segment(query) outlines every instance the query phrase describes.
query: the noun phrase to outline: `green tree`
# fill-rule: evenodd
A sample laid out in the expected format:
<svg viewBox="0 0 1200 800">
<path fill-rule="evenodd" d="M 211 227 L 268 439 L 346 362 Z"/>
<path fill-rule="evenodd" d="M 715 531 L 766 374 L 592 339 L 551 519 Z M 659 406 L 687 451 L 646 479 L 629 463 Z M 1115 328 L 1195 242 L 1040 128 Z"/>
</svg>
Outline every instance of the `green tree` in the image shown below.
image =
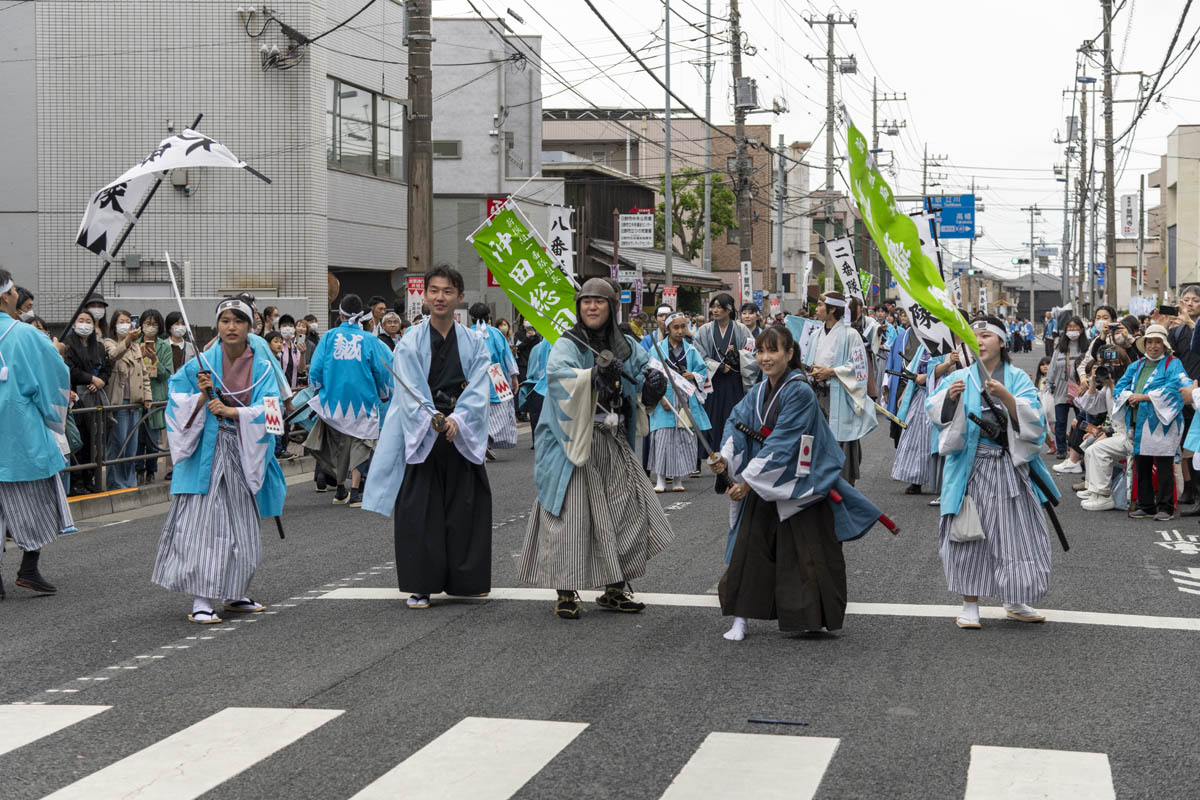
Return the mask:
<svg viewBox="0 0 1200 800">
<path fill-rule="evenodd" d="M 696 168 L 687 168 L 675 174 L 672 180 L 673 200 L 672 204 L 673 232 L 680 253 L 688 260 L 693 260 L 702 252 L 706 234 L 704 227 L 704 171 Z M 708 235 L 715 237 L 736 226 L 734 193 L 718 174 L 713 173 L 711 183 L 711 223 Z M 665 227 L 665 202 L 660 202 L 655 212 L 655 236 L 656 248 L 664 247 Z M 660 194 L 665 191 L 665 178 L 660 184 Z"/>
</svg>

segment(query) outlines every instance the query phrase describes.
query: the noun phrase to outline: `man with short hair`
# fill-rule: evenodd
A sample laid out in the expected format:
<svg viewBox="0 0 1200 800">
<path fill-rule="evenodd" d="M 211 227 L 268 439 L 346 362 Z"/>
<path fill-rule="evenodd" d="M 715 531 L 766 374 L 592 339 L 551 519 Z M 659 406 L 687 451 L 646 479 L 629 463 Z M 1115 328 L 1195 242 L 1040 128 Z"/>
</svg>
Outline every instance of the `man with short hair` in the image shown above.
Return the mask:
<svg viewBox="0 0 1200 800">
<path fill-rule="evenodd" d="M 365 327 L 374 333 L 378 335 L 381 331 L 382 318 L 387 312 L 387 304 L 385 299 L 381 296 L 375 295 L 370 298 L 368 305 L 371 315 L 370 319 Z"/>
<path fill-rule="evenodd" d="M 396 385 L 395 396 L 378 443 L 376 465 L 367 478 L 363 508 L 387 516 L 395 515 L 394 531 L 396 572 L 400 591 L 411 593 L 406 605 L 411 609 L 428 609 L 431 595 L 442 592 L 458 596 L 482 596 L 490 591 L 492 531 L 492 497 L 484 463 L 488 437 L 488 406 L 492 384 L 487 372 L 491 362 L 485 342 L 453 317 L 465 291 L 462 274 L 442 263 L 426 273 L 426 300 L 431 312 L 426 323 L 409 329 L 396 347 L 392 367 L 407 388 Z"/>
</svg>

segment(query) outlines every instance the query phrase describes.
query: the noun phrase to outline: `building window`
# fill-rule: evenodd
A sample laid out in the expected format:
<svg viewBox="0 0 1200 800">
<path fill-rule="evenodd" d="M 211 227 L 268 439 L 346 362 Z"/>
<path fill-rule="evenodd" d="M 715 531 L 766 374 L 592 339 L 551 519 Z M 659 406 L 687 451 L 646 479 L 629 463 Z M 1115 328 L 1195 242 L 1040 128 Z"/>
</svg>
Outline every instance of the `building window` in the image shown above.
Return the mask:
<svg viewBox="0 0 1200 800">
<path fill-rule="evenodd" d="M 432 142 L 432 154 L 434 159 L 457 159 L 461 158 L 461 140 L 441 140 Z"/>
<path fill-rule="evenodd" d="M 327 162 L 331 166 L 357 173 L 404 179 L 403 131 L 405 112 L 403 105 L 388 100 L 370 91 L 333 78 L 327 78 Z"/>
</svg>

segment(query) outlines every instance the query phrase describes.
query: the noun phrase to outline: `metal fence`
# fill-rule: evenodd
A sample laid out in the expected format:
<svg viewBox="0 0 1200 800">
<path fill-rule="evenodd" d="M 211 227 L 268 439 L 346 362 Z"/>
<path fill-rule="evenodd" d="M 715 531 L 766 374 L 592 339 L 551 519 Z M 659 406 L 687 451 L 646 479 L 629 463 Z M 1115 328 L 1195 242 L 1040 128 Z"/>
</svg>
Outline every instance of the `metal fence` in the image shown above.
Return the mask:
<svg viewBox="0 0 1200 800">
<path fill-rule="evenodd" d="M 123 453 L 133 437 L 139 436 L 151 414 L 166 407 L 167 401 L 153 402 L 149 408 L 142 404 L 105 405 L 70 409 L 69 413 L 78 421 L 83 415 L 91 415 L 91 426 L 78 427 L 81 439 L 86 435 L 90 438 L 92 462 L 76 463 L 76 457 L 72 455 L 72 464 L 64 470 L 71 473 L 95 471 L 95 492 L 108 491 L 108 468 L 114 464 L 170 458 L 169 449 L 159 449 L 158 441 L 154 441 L 154 451 L 138 455 L 117 457 L 110 459 L 106 455 L 111 424 L 109 418 L 113 412 L 132 409 L 142 412 L 137 421 L 116 452 Z"/>
</svg>

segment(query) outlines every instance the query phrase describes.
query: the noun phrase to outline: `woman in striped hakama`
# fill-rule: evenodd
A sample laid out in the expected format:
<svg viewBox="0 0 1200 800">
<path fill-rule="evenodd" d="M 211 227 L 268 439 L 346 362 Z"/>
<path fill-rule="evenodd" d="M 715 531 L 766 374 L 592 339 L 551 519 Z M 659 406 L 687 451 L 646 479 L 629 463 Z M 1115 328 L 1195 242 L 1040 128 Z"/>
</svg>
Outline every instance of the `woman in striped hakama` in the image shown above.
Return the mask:
<svg viewBox="0 0 1200 800">
<path fill-rule="evenodd" d="M 654 492 L 665 492 L 667 479 L 673 482 L 672 491 L 684 492 L 683 478 L 694 471 L 698 443 L 696 429 L 706 436 L 711 426 L 702 404 L 705 397 L 703 387 L 706 382 L 707 368 L 704 360 L 697 350 L 684 340 L 687 330 L 687 315 L 678 311 L 667 318 L 668 337 L 667 342 L 651 346 L 651 359 L 666 358 L 665 369 L 672 370 L 666 394 L 650 416 L 650 436 L 649 469 L 658 476 Z M 685 395 L 682 399 L 674 392 L 677 384 Z M 690 386 L 692 394 L 686 394 Z"/>
<path fill-rule="evenodd" d="M 635 600 L 628 581 L 644 574 L 647 561 L 665 548 L 674 534 L 632 447 L 638 429 L 645 431 L 642 406 L 653 409 L 666 391 L 664 374 L 648 366 L 647 352 L 631 337 L 623 335 L 616 326 L 617 295 L 607 280 L 590 278 L 576 296 L 578 323 L 554 344 L 547 363 L 547 412 L 542 414 L 535 435 L 535 478 L 538 494 L 531 514 L 519 568 L 520 581 L 557 590 L 556 617 L 577 620 L 583 612 L 577 589 L 606 586 L 596 605 L 607 610 L 637 614 L 645 605 Z M 597 363 L 596 353 L 612 355 L 607 363 Z"/>
<path fill-rule="evenodd" d="M 475 331 L 487 348 L 491 364 L 489 375 L 492 384 L 488 412 L 488 435 L 490 449 L 511 449 L 516 446 L 517 438 L 514 394 L 519 372 L 510 344 L 504 334 L 497 328 L 490 325 L 490 309 L 485 303 L 476 303 L 469 308 Z M 495 455 L 488 450 L 487 457 L 489 461 L 495 460 Z"/>
<path fill-rule="evenodd" d="M 1040 504 L 1047 499 L 1029 477 L 1035 471 L 1044 486 L 1058 496 L 1048 470 L 1041 461 L 1039 451 L 1045 437 L 1045 416 L 1038 395 L 1027 374 L 1009 364 L 1005 329 L 998 319 L 990 316 L 971 324 L 979 343 L 980 358 L 973 366 L 955 371 L 940 383 L 943 387 L 925 404 L 933 424 L 939 431 L 938 450 L 946 459 L 941 497 L 940 550 L 949 590 L 963 595 L 964 606 L 956 621 L 960 628 L 979 629 L 978 597 L 990 596 L 1002 600 L 1008 619 L 1029 623 L 1043 622 L 1045 618 L 1030 606 L 1047 592 L 1051 561 L 1047 522 Z M 969 418 L 973 416 L 982 419 L 983 427 Z"/>
<path fill-rule="evenodd" d="M 274 437 L 266 432 L 267 403 L 279 414 L 279 390 L 270 353 L 264 342 L 260 349 L 248 336 L 253 317 L 252 298 L 242 295 L 221 301 L 217 309 L 218 345 L 192 359 L 170 378 L 166 421 L 173 463 L 172 501 L 159 542 L 151 581 L 169 590 L 193 595 L 192 622 L 206 624 L 222 622 L 214 607 L 219 601 L 229 613 L 256 613 L 266 607 L 245 595 L 261 559 L 260 516 L 279 516 L 287 489 L 274 454 Z M 213 397 L 202 408 L 206 395 Z"/>
<path fill-rule="evenodd" d="M 69 391 L 69 370 L 48 337 L 33 326 L 13 318 L 17 308 L 18 291 L 7 271 L 0 268 L 0 345 L 0 439 L 6 446 L 0 449 L 0 549 L 7 534 L 23 552 L 15 585 L 48 596 L 58 591 L 39 571 L 40 550 L 63 532 L 74 528 L 59 477 L 65 460 L 54 435 L 64 435 Z M 5 597 L 4 584 L 0 579 L 0 601 Z"/>
</svg>

